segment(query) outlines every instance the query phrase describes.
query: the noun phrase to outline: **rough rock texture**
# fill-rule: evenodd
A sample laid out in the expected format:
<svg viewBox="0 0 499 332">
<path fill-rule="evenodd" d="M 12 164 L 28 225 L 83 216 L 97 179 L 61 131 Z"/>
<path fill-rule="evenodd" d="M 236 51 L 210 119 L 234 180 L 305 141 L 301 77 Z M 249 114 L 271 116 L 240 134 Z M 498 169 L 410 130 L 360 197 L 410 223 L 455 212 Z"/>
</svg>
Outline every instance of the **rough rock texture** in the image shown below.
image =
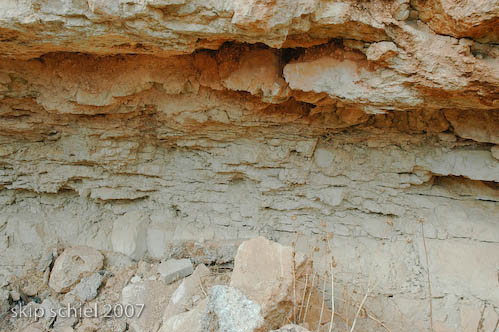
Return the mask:
<svg viewBox="0 0 499 332">
<path fill-rule="evenodd" d="M 90 247 L 73 247 L 65 250 L 56 260 L 50 275 L 49 286 L 57 292 L 67 292 L 71 286 L 72 286 L 87 274 L 89 274 L 98 270 L 102 267 L 104 258 L 100 252 Z"/>
<path fill-rule="evenodd" d="M 203 264 L 200 264 L 195 270 L 193 274 L 184 279 L 172 295 L 163 315 L 163 321 L 165 322 L 171 317 L 185 312 L 191 310 L 203 296 L 204 287 L 203 284 L 204 279 L 208 277 L 211 271 Z M 189 315 L 183 315 L 181 321 L 186 320 Z"/>
<path fill-rule="evenodd" d="M 259 304 L 248 299 L 245 295 L 235 288 L 227 286 L 213 286 L 206 306 L 206 311 L 201 321 L 201 331 L 206 332 L 258 332 L 262 331 L 263 319 L 261 308 Z"/>
<path fill-rule="evenodd" d="M 301 300 L 304 296 L 303 285 L 302 281 L 311 274 L 311 261 L 299 254 L 295 254 L 293 249 L 268 240 L 262 237 L 243 242 L 240 246 L 234 261 L 234 268 L 230 285 L 238 289 L 250 299 L 260 305 L 262 314 L 266 321 L 266 331 L 278 327 L 283 323 L 293 318 L 293 306 L 302 306 Z"/>
<path fill-rule="evenodd" d="M 499 62 L 498 1 L 415 0 L 411 1 L 241 0 L 228 1 L 142 0 L 114 1 L 95 0 L 4 0 L 0 8 L 0 277 L 0 288 L 22 273 L 22 263 L 57 245 L 64 247 L 83 245 L 102 250 L 117 250 L 136 259 L 147 257 L 162 260 L 186 251 L 193 259 L 228 262 L 234 255 L 234 246 L 242 239 L 263 235 L 287 244 L 297 238 L 297 249 L 312 252 L 321 233 L 334 234 L 329 244 L 335 260 L 336 295 L 348 289 L 362 295 L 369 280 L 377 277 L 377 286 L 366 305 L 390 330 L 427 331 L 432 317 L 435 329 L 460 331 L 470 327 L 468 318 L 499 311 L 498 277 L 499 251 Z M 361 300 L 355 296 L 337 304 L 338 313 L 347 317 Z M 363 317 L 356 323 L 359 330 L 385 330 L 374 320 Z M 428 269 L 433 294 L 433 315 L 428 311 Z"/>
<path fill-rule="evenodd" d="M 97 273 L 96 273 L 84 278 L 75 286 L 74 290 L 74 294 L 83 302 L 88 301 L 94 299 L 97 295 L 98 288 L 100 287 L 103 278 L 101 274 Z"/>
<path fill-rule="evenodd" d="M 147 304 L 149 306 L 148 310 L 144 310 L 142 315 L 138 316 L 134 316 L 130 319 L 129 324 L 136 332 L 145 332 L 153 330 L 157 327 L 161 319 L 164 310 L 168 302 L 168 298 L 171 293 L 171 291 L 164 282 L 155 280 L 141 280 L 137 278 L 139 280 L 132 280 L 132 283 L 123 288 L 121 296 L 121 302 L 125 305 Z"/>
</svg>

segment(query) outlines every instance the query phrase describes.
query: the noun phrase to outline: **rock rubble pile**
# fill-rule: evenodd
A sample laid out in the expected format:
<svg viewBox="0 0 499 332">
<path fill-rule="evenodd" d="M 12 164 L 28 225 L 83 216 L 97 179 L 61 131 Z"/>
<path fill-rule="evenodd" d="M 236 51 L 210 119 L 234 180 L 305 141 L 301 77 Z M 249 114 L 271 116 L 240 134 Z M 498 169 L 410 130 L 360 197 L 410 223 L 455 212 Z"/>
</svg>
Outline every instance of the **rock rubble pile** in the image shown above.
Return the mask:
<svg viewBox="0 0 499 332">
<path fill-rule="evenodd" d="M 328 308 L 321 308 L 317 290 L 304 280 L 312 276 L 313 265 L 310 259 L 288 247 L 260 237 L 243 242 L 239 247 L 233 263 L 233 270 L 217 271 L 217 266 L 208 267 L 200 262 L 194 270 L 190 259 L 170 259 L 160 263 L 135 262 L 127 256 L 117 253 L 103 253 L 88 247 L 68 247 L 47 266 L 43 274 L 50 277 L 38 284 L 36 291 L 26 293 L 26 285 L 18 289 L 20 280 L 14 281 L 5 289 L 9 292 L 5 302 L 10 310 L 4 313 L 1 328 L 22 332 L 48 331 L 61 332 L 123 331 L 146 332 L 264 332 L 272 331 L 305 332 L 313 324 L 326 328 L 328 320 L 324 319 L 319 323 L 318 310 L 322 309 L 324 317 L 331 314 Z M 33 283 L 33 279 L 26 275 L 25 284 Z M 305 308 L 310 314 L 306 319 L 302 319 Z M 290 324 L 299 320 L 302 326 Z"/>
</svg>

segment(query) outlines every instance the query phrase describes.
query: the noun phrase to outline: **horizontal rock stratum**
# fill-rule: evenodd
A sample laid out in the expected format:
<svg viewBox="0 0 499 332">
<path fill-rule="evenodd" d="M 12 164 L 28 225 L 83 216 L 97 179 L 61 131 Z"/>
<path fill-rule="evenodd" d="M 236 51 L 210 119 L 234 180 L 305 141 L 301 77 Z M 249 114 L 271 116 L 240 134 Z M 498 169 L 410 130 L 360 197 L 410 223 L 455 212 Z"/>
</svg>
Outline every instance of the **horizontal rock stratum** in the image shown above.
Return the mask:
<svg viewBox="0 0 499 332">
<path fill-rule="evenodd" d="M 0 6 L 0 287 L 10 287 L 30 271 L 28 261 L 44 257 L 55 248 L 88 247 L 105 252 L 120 252 L 135 260 L 192 259 L 194 264 L 231 264 L 239 241 L 261 235 L 284 244 L 292 244 L 301 252 L 316 252 L 326 267 L 334 256 L 336 309 L 344 319 L 344 329 L 348 331 L 368 286 L 375 284 L 365 305 L 370 316 L 360 315 L 356 330 L 390 331 L 492 331 L 497 325 L 499 306 L 499 1 L 401 0 L 392 1 L 272 0 L 4 0 Z M 21 285 L 29 296 L 39 296 L 34 285 Z M 431 287 L 432 313 L 428 306 Z"/>
</svg>

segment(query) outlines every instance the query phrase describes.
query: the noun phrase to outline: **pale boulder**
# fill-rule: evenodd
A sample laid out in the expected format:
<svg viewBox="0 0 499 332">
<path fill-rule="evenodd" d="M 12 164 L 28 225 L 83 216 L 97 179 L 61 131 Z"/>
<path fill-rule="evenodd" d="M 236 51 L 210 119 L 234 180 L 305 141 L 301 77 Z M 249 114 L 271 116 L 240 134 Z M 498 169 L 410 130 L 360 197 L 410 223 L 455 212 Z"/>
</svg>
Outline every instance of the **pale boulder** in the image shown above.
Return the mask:
<svg viewBox="0 0 499 332">
<path fill-rule="evenodd" d="M 66 292 L 83 277 L 87 274 L 97 271 L 102 268 L 104 259 L 103 255 L 95 249 L 88 247 L 74 247 L 66 249 L 56 260 L 49 280 L 49 286 L 57 292 L 61 293 Z"/>
<path fill-rule="evenodd" d="M 302 298 L 303 288 L 298 286 L 306 274 L 310 275 L 311 267 L 311 261 L 299 254 L 295 254 L 293 249 L 260 237 L 242 243 L 236 255 L 233 272 L 230 285 L 240 290 L 250 299 L 261 305 L 263 314 L 266 320 L 266 328 L 277 328 L 292 315 L 293 304 L 296 295 L 296 301 Z"/>
<path fill-rule="evenodd" d="M 204 294 L 203 283 L 203 279 L 209 276 L 210 270 L 203 264 L 199 264 L 193 274 L 183 280 L 182 282 L 172 295 L 168 305 L 163 316 L 163 321 L 166 321 L 173 316 L 187 311 L 196 305 L 195 300 L 197 298 L 201 299 Z"/>
</svg>

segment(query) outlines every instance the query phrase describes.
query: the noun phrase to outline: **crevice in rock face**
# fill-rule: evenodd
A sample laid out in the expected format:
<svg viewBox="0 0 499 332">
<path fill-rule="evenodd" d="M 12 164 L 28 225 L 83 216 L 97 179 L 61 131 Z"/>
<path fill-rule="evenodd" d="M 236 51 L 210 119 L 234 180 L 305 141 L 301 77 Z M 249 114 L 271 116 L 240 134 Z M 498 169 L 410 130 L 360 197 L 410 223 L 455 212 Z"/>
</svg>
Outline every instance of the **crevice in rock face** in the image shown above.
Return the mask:
<svg viewBox="0 0 499 332">
<path fill-rule="evenodd" d="M 468 179 L 464 177 L 454 176 L 435 176 L 433 179 L 433 186 L 436 187 L 441 188 L 457 197 L 460 197 L 464 199 L 473 199 L 490 202 L 499 202 L 499 182 L 489 181 L 480 181 Z"/>
</svg>

